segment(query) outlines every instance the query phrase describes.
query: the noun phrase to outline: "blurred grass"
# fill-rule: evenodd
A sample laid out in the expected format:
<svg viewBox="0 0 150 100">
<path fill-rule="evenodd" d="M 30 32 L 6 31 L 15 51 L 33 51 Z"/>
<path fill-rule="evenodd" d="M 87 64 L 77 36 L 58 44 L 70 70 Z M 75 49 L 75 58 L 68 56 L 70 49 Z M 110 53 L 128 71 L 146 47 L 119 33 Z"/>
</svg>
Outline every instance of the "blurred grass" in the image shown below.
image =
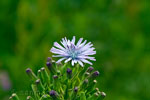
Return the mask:
<svg viewBox="0 0 150 100">
<path fill-rule="evenodd" d="M 35 72 L 39 68 L 45 65 L 46 57 L 51 56 L 51 54 L 49 51 L 52 46 L 54 41 L 60 41 L 61 38 L 66 36 L 71 39 L 74 34 L 78 39 L 81 37 L 93 42 L 97 52 L 96 57 L 97 61 L 94 63 L 94 67 L 101 71 L 101 77 L 97 80 L 100 82 L 99 86 L 100 90 L 104 90 L 107 94 L 106 100 L 150 100 L 150 77 L 150 45 L 149 47 L 150 39 L 150 2 L 147 0 L 140 1 L 132 0 L 128 0 L 124 1 L 120 0 L 94 0 L 96 1 L 89 0 L 83 1 L 85 0 L 1 0 L 0 3 L 0 73 L 7 72 L 13 87 L 9 90 L 4 90 L 0 83 L 0 96 L 1 100 L 6 100 L 12 91 L 26 91 L 29 89 L 31 89 L 25 71 L 26 67 L 31 67 Z M 24 97 L 24 94 L 19 93 L 20 96 Z"/>
</svg>

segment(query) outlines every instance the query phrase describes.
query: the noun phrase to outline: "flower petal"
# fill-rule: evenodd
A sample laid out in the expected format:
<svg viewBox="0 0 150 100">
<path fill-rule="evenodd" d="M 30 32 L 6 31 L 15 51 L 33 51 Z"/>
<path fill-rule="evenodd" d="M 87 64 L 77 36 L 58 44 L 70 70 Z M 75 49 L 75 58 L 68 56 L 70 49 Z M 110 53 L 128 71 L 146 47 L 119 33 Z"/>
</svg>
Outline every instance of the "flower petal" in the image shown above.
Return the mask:
<svg viewBox="0 0 150 100">
<path fill-rule="evenodd" d="M 65 59 L 67 58 L 63 58 L 59 59 L 56 63 L 58 63 L 64 60 Z"/>
<path fill-rule="evenodd" d="M 72 60 L 72 66 L 74 66 L 74 60 Z"/>
<path fill-rule="evenodd" d="M 64 48 L 59 44 L 56 42 L 54 42 L 54 46 L 55 46 L 60 49 L 64 51 L 65 51 L 65 48 Z"/>
<path fill-rule="evenodd" d="M 81 43 L 83 39 L 84 38 L 80 38 L 76 46 L 79 46 Z"/>
<path fill-rule="evenodd" d="M 81 61 L 85 62 L 83 63 L 89 63 L 87 64 L 93 65 L 91 62 L 85 59 L 81 59 Z"/>
<path fill-rule="evenodd" d="M 75 44 L 75 36 L 73 36 L 73 38 L 71 42 L 73 44 Z"/>
<path fill-rule="evenodd" d="M 63 54 L 61 55 L 66 54 L 63 50 L 57 49 L 54 47 L 52 47 L 50 51 L 53 53 L 58 54 Z"/>
<path fill-rule="evenodd" d="M 78 60 L 78 62 L 83 68 L 83 63 L 82 62 Z"/>
<path fill-rule="evenodd" d="M 65 60 L 65 64 L 66 63 L 72 59 L 73 58 L 67 58 L 69 59 Z"/>
</svg>

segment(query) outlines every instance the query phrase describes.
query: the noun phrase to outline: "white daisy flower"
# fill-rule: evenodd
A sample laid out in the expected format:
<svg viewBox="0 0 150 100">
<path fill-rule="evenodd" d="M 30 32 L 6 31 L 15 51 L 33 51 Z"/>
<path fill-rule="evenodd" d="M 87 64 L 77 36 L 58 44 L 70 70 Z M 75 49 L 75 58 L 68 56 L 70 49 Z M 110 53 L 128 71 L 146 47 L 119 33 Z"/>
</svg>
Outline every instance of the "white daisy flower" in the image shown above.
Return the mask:
<svg viewBox="0 0 150 100">
<path fill-rule="evenodd" d="M 53 57 L 62 57 L 55 63 L 58 63 L 64 60 L 65 60 L 65 64 L 66 63 L 70 61 L 73 67 L 75 63 L 79 63 L 82 67 L 83 65 L 83 63 L 87 63 L 91 65 L 93 64 L 89 61 L 88 60 L 96 61 L 95 57 L 89 57 L 92 55 L 96 54 L 96 51 L 94 51 L 95 47 L 94 49 L 93 44 L 90 43 L 92 42 L 88 42 L 86 45 L 87 40 L 86 40 L 83 42 L 82 43 L 83 38 L 80 38 L 78 42 L 76 44 L 75 41 L 75 36 L 73 36 L 73 39 L 71 41 L 66 38 L 67 37 L 63 38 L 62 37 L 61 46 L 59 43 L 55 42 L 54 43 L 54 47 L 52 47 L 50 51 L 55 54 L 56 54 L 58 55 L 53 55 Z"/>
</svg>

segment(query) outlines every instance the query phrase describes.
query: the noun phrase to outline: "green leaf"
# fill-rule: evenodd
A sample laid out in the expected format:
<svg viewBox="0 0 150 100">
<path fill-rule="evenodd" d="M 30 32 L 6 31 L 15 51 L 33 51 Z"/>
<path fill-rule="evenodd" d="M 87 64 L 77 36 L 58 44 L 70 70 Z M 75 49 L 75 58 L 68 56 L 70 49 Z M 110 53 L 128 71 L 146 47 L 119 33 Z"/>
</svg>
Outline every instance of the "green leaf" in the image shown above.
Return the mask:
<svg viewBox="0 0 150 100">
<path fill-rule="evenodd" d="M 86 100 L 86 97 L 84 92 L 81 92 L 80 99 L 81 100 Z"/>
</svg>

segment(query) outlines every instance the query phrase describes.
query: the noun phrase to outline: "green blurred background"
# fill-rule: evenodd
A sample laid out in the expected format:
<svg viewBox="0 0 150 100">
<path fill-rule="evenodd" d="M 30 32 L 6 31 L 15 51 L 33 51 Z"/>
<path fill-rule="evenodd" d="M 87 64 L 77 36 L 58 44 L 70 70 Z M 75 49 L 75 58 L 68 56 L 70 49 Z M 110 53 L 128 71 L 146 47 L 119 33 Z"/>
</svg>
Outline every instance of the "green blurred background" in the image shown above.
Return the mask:
<svg viewBox="0 0 150 100">
<path fill-rule="evenodd" d="M 98 80 L 99 82 L 99 88 L 107 93 L 107 96 L 105 100 L 150 100 L 150 18 L 150 1 L 146 0 L 77 0 L 0 0 L 0 100 L 8 100 L 8 98 L 12 92 L 17 92 L 23 98 L 24 98 L 26 91 L 31 89 L 25 70 L 27 67 L 31 67 L 35 73 L 40 67 L 45 66 L 46 58 L 52 54 L 49 51 L 52 46 L 54 41 L 60 41 L 61 38 L 66 36 L 70 39 L 75 35 L 78 39 L 82 37 L 93 43 L 96 49 L 97 53 L 95 56 L 97 60 L 94 64 L 95 69 L 97 69 L 102 73 Z"/>
</svg>

